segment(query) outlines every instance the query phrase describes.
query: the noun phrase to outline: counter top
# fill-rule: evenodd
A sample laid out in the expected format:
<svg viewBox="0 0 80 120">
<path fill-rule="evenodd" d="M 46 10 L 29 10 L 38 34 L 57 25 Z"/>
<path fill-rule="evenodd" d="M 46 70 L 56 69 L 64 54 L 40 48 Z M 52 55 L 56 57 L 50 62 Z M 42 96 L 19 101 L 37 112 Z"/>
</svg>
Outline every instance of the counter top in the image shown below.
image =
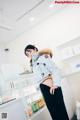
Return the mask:
<svg viewBox="0 0 80 120">
<path fill-rule="evenodd" d="M 0 103 L 0 106 L 4 104 L 6 104 L 10 102 L 15 100 L 17 98 L 12 98 L 14 99 L 11 99 L 7 101 Z"/>
<path fill-rule="evenodd" d="M 1 104 L 0 103 L 0 108 L 2 108 L 7 107 L 7 106 L 12 104 L 18 101 L 19 100 L 15 98 L 13 99 L 12 99 Z"/>
</svg>

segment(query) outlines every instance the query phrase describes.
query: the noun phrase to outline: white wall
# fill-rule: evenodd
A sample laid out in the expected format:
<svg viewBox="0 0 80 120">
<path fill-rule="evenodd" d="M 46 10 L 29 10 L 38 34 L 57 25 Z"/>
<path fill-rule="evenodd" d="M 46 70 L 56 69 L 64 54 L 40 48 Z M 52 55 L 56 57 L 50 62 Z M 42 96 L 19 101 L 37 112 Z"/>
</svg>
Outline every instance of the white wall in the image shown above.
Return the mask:
<svg viewBox="0 0 80 120">
<path fill-rule="evenodd" d="M 26 64 L 27 61 L 24 55 L 24 49 L 27 44 L 30 43 L 37 45 L 39 48 L 50 47 L 53 49 L 60 44 L 61 44 L 67 41 L 71 40 L 80 35 L 80 7 L 76 5 L 72 5 L 74 6 L 72 7 L 67 8 L 61 12 L 58 13 L 60 14 L 57 14 L 51 17 L 42 23 L 39 23 L 41 24 L 35 26 L 32 30 L 29 30 L 29 32 L 25 33 L 21 36 L 19 36 L 19 37 L 15 39 L 16 40 L 12 42 L 7 45 L 10 49 L 10 61 L 8 62 L 14 62 L 22 64 Z"/>
</svg>

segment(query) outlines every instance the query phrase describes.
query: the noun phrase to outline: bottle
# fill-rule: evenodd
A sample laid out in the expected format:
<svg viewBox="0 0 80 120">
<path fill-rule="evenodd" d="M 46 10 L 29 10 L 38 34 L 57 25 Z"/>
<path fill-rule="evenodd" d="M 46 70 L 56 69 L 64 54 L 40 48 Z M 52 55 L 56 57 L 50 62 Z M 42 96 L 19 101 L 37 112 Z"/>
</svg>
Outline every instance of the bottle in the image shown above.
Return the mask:
<svg viewBox="0 0 80 120">
<path fill-rule="evenodd" d="M 27 109 L 27 114 L 28 116 L 32 116 L 33 112 L 32 109 L 31 104 L 28 104 Z"/>
</svg>

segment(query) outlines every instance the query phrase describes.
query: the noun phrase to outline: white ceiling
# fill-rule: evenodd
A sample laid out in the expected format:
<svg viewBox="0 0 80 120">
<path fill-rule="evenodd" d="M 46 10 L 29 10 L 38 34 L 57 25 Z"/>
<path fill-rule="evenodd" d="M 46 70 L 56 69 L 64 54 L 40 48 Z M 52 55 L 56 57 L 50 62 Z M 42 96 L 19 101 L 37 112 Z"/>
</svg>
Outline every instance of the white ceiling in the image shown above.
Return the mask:
<svg viewBox="0 0 80 120">
<path fill-rule="evenodd" d="M 54 15 L 57 11 L 58 12 L 64 8 L 62 7 L 66 7 L 62 5 L 59 5 L 53 4 L 53 0 L 0 0 L 0 45 L 4 44 L 8 44 L 7 43 L 14 40 L 19 36 L 25 32 L 26 32 L 30 29 L 35 25 L 40 23 L 41 22 L 45 19 L 46 20 L 50 15 Z M 51 9 L 49 6 L 52 2 L 53 6 Z"/>
</svg>

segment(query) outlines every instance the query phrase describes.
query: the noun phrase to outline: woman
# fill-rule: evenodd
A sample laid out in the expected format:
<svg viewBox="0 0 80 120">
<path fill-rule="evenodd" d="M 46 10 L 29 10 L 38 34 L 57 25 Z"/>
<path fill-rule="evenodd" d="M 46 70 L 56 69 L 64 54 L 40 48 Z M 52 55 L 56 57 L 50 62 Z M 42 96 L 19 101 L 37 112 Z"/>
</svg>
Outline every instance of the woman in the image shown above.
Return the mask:
<svg viewBox="0 0 80 120">
<path fill-rule="evenodd" d="M 65 106 L 62 93 L 61 86 L 61 78 L 62 80 L 59 70 L 53 62 L 52 59 L 52 53 L 50 49 L 46 49 L 39 51 L 38 50 L 34 45 L 27 45 L 24 51 L 26 56 L 30 59 L 30 62 L 33 69 L 33 71 L 35 75 L 35 79 L 40 88 L 44 98 L 46 104 L 52 118 L 52 120 L 69 120 L 67 112 Z"/>
</svg>

